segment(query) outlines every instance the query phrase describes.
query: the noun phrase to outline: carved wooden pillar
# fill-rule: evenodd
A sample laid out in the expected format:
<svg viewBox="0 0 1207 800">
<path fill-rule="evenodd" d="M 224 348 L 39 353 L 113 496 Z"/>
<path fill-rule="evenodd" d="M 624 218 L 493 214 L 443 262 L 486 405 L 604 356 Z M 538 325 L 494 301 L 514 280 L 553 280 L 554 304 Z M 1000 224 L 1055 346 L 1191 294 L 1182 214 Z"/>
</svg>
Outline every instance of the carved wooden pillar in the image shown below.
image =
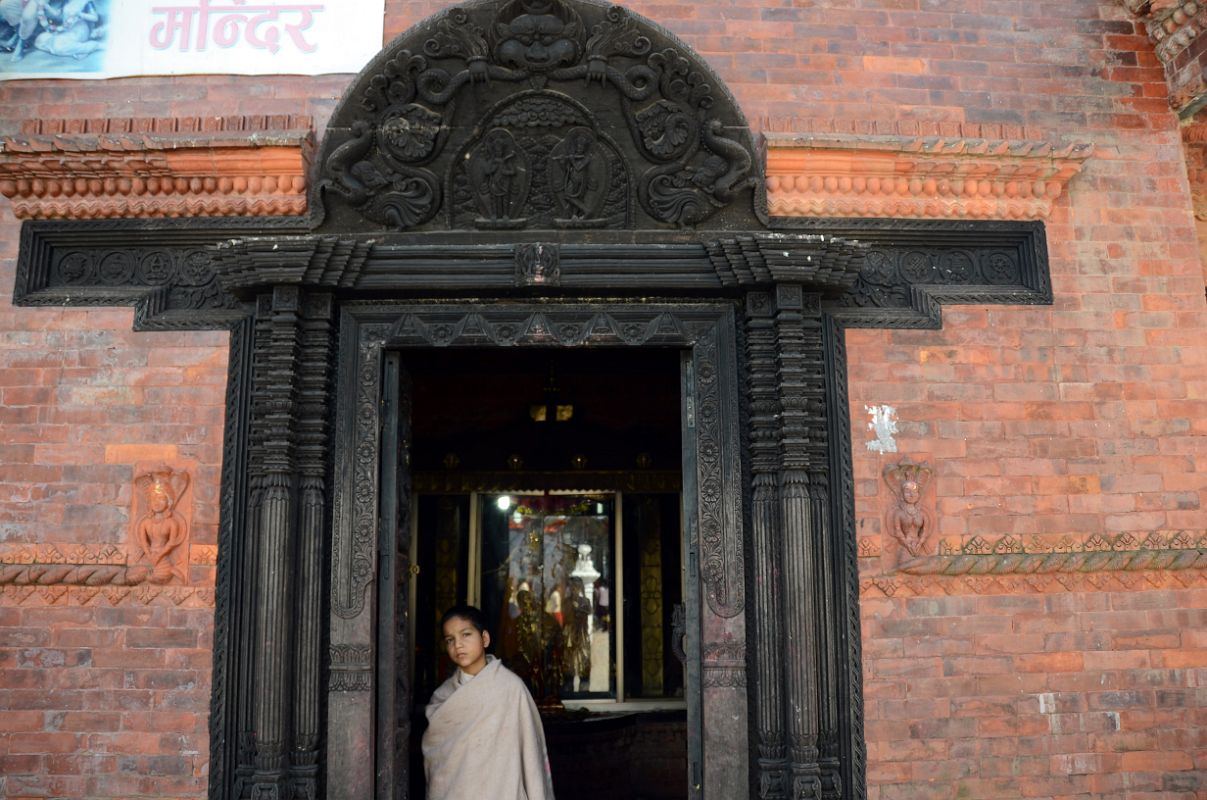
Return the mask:
<svg viewBox="0 0 1207 800">
<path fill-rule="evenodd" d="M 297 471 L 300 478 L 300 503 L 297 536 L 297 600 L 295 610 L 295 641 L 293 683 L 293 737 L 291 759 L 294 797 L 309 800 L 317 799 L 321 712 L 325 692 L 321 682 L 324 631 L 323 604 L 323 573 L 327 490 L 326 481 L 329 432 L 328 403 L 333 345 L 333 301 L 330 295 L 314 294 L 303 298 L 302 355 L 298 374 Z"/>
<path fill-rule="evenodd" d="M 822 736 L 829 699 L 824 697 L 825 651 L 821 574 L 828 570 L 820 542 L 828 535 L 829 501 L 824 479 L 828 466 L 825 420 L 825 366 L 820 323 L 820 309 L 816 296 L 806 296 L 800 285 L 782 284 L 776 287 L 776 363 L 782 412 L 779 441 L 779 504 L 782 541 L 785 675 L 785 712 L 792 782 L 792 798 L 818 798 L 832 796 L 832 790 L 823 794 L 823 786 L 832 786 L 837 771 L 828 768 L 823 782 Z"/>
<path fill-rule="evenodd" d="M 755 647 L 753 657 L 755 674 L 754 689 L 754 707 L 758 754 L 758 793 L 765 800 L 784 800 L 786 796 L 787 762 L 784 737 L 783 678 L 783 627 L 781 621 L 780 557 L 782 546 L 779 521 L 778 452 L 780 408 L 776 364 L 776 339 L 773 298 L 767 293 L 750 293 L 746 302 L 747 383 L 750 403 L 750 445 L 752 476 L 752 505 L 751 509 Z"/>
<path fill-rule="evenodd" d="M 278 287 L 269 295 L 260 296 L 257 309 L 252 424 L 252 501 L 249 508 L 249 527 L 257 555 L 254 633 L 252 638 L 255 676 L 252 709 L 254 764 L 248 794 L 254 800 L 290 797 L 288 750 L 291 732 L 292 612 L 293 588 L 292 574 L 296 494 L 294 437 L 297 400 L 294 380 L 299 362 L 301 293 L 296 287 Z"/>
</svg>

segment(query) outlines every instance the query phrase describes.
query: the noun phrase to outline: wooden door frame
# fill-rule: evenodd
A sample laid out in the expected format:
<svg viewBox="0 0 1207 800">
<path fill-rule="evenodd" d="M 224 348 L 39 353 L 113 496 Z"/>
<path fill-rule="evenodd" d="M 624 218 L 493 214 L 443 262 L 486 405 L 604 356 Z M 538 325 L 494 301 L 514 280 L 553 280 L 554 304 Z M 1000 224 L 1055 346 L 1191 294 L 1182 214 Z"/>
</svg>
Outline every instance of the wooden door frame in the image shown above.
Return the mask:
<svg viewBox="0 0 1207 800">
<path fill-rule="evenodd" d="M 409 529 L 401 524 L 409 498 L 397 447 L 398 419 L 406 400 L 398 390 L 398 352 L 407 347 L 660 347 L 684 350 L 684 488 L 688 540 L 685 589 L 688 704 L 690 797 L 743 795 L 749 780 L 745 659 L 733 657 L 745 648 L 742 471 L 736 314 L 733 303 L 619 303 L 493 304 L 469 301 L 404 305 L 348 304 L 341 310 L 341 369 L 337 391 L 332 552 L 331 648 L 372 654 L 362 661 L 363 678 L 343 681 L 328 693 L 328 797 L 398 797 L 392 788 L 406 783 L 405 744 L 410 711 L 406 618 L 391 601 L 402 596 L 401 581 L 406 577 Z M 370 529 L 378 532 L 373 543 L 356 534 Z M 344 569 L 369 559 L 371 570 Z M 707 485 L 710 495 L 701 498 L 696 486 Z M 374 775 L 372 789 L 364 783 L 364 775 Z M 340 603 L 355 597 L 367 598 L 359 603 Z M 702 539 L 701 525 L 711 534 Z"/>
</svg>

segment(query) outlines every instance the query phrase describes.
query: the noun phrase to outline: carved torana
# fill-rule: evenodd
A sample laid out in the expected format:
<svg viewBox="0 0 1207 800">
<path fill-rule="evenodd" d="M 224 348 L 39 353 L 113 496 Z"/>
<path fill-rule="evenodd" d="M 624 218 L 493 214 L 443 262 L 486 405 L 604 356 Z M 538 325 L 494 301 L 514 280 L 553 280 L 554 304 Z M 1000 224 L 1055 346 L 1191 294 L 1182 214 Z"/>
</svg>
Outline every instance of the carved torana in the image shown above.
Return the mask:
<svg viewBox="0 0 1207 800">
<path fill-rule="evenodd" d="M 760 166 L 743 116 L 706 64 L 665 31 L 620 7 L 552 0 L 471 3 L 438 15 L 395 42 L 355 84 L 345 105 L 334 115 L 321 156 L 322 176 L 317 188 L 331 220 L 368 230 L 414 230 L 442 224 L 453 229 L 507 231 L 539 229 L 691 228 L 704 222 L 751 215 Z M 727 215 L 727 208 L 745 198 L 746 208 Z"/>
<path fill-rule="evenodd" d="M 21 219 L 92 219 L 145 217 L 219 217 L 300 215 L 306 211 L 306 176 L 312 143 L 311 122 L 308 117 L 273 116 L 265 117 L 237 117 L 148 119 L 36 120 L 25 123 L 21 134 L 0 138 L 0 193 L 11 201 L 14 214 Z"/>
</svg>

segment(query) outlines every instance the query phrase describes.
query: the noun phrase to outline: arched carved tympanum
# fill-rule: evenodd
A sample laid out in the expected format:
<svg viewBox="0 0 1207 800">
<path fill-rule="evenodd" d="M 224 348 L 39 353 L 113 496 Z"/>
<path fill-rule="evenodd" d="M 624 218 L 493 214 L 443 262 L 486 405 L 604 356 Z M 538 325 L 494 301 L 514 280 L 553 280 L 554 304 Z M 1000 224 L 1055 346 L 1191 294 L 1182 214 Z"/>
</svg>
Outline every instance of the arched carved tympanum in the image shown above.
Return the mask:
<svg viewBox="0 0 1207 800">
<path fill-rule="evenodd" d="M 760 165 L 746 121 L 720 80 L 700 58 L 666 30 L 620 7 L 576 0 L 511 0 L 473 3 L 439 14 L 396 39 L 359 75 L 332 118 L 321 152 L 314 206 L 323 217 L 320 229 L 341 231 L 620 229 L 688 229 L 707 221 L 712 229 L 762 229 L 758 208 L 765 204 Z"/>
</svg>

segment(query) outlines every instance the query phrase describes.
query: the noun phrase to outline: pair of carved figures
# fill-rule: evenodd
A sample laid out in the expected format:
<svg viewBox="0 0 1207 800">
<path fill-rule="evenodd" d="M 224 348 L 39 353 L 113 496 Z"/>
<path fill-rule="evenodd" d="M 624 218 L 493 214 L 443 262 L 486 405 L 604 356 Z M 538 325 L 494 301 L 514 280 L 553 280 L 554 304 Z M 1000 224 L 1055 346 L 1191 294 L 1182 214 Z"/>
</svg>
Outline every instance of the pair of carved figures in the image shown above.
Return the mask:
<svg viewBox="0 0 1207 800">
<path fill-rule="evenodd" d="M 484 228 L 523 227 L 528 221 L 522 214 L 530 191 L 534 169 L 531 159 L 506 128 L 494 128 L 487 133 L 480 144 L 469 153 L 467 170 L 480 213 L 474 224 Z M 596 218 L 608 191 L 609 165 L 600 154 L 595 133 L 586 127 L 575 127 L 553 148 L 544 169 L 549 191 L 558 206 L 557 225 L 568 226 L 602 223 Z"/>
</svg>

